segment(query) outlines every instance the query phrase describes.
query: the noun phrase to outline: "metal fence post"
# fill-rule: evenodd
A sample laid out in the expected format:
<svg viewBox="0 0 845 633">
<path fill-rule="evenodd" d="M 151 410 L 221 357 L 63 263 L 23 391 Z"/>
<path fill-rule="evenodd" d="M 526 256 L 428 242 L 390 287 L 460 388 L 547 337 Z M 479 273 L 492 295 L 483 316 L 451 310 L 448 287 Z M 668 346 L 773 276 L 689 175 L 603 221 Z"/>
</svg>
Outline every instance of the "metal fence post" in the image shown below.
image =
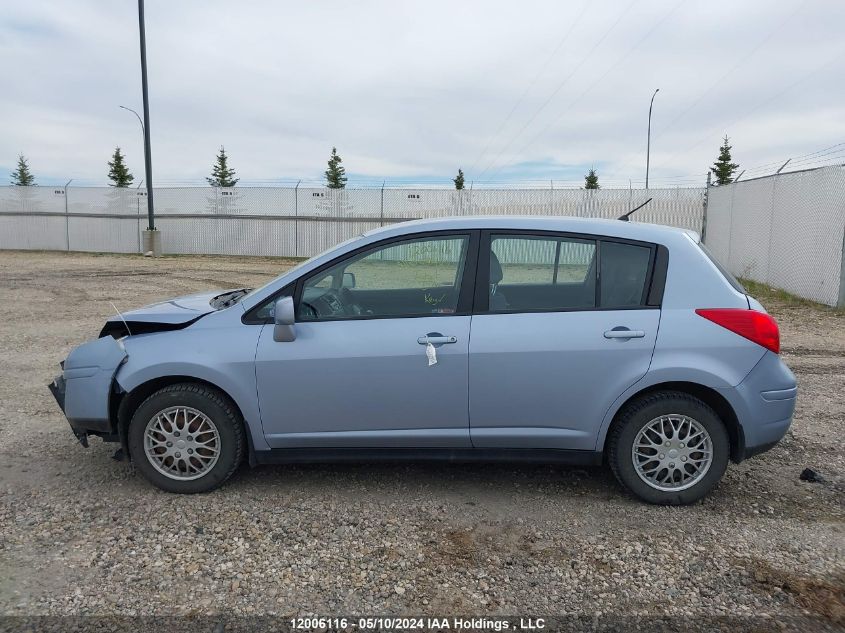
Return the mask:
<svg viewBox="0 0 845 633">
<path fill-rule="evenodd" d="M 136 200 L 137 229 L 138 243 L 138 253 L 143 255 L 142 238 L 142 226 L 141 221 L 140 198 L 141 196 L 140 189 L 143 184 L 144 180 L 142 178 L 141 180 L 136 188 L 136 192 L 135 196 Z"/>
<path fill-rule="evenodd" d="M 295 217 L 294 221 L 295 229 L 295 236 L 294 253 L 295 257 L 298 257 L 298 244 L 299 240 L 298 235 L 298 226 L 299 222 L 298 215 L 298 189 L 301 183 L 301 178 L 297 183 L 295 187 Z"/>
<path fill-rule="evenodd" d="M 729 209 L 729 219 L 728 242 L 728 253 L 727 262 L 724 263 L 732 273 L 740 277 L 740 273 L 734 270 L 731 259 L 733 248 L 732 248 L 734 239 L 733 230 L 733 210 L 736 187 L 735 185 L 719 185 L 720 187 L 731 186 L 731 193 Z"/>
<path fill-rule="evenodd" d="M 766 268 L 765 277 L 762 281 L 770 285 L 770 278 L 772 255 L 772 248 L 774 233 L 774 224 L 777 202 L 776 195 L 777 185 L 779 177 L 776 175 L 772 177 L 772 189 L 770 201 L 769 218 L 769 236 L 767 249 Z"/>
<path fill-rule="evenodd" d="M 72 181 L 72 179 L 66 182 L 64 189 L 65 205 L 66 243 L 66 251 L 70 251 L 69 236 L 69 211 L 68 194 L 68 190 L 69 186 Z"/>
<path fill-rule="evenodd" d="M 706 184 L 704 195 L 701 231 L 701 242 L 706 244 L 707 215 L 708 209 L 709 190 L 711 185 L 711 172 L 708 171 L 707 175 Z"/>
<path fill-rule="evenodd" d="M 141 224 L 140 201 L 140 197 L 138 189 L 136 190 L 135 199 L 136 197 L 136 206 L 137 226 L 138 248 L 138 252 L 141 253 L 142 249 L 142 245 L 141 230 L 142 232 Z"/>
<path fill-rule="evenodd" d="M 837 308 L 845 308 L 845 227 L 843 227 L 842 249 L 841 254 L 840 276 L 839 289 L 837 303 Z"/>
<path fill-rule="evenodd" d="M 380 215 L 380 226 L 384 226 L 384 194 L 385 182 L 384 180 L 381 189 Z"/>
</svg>

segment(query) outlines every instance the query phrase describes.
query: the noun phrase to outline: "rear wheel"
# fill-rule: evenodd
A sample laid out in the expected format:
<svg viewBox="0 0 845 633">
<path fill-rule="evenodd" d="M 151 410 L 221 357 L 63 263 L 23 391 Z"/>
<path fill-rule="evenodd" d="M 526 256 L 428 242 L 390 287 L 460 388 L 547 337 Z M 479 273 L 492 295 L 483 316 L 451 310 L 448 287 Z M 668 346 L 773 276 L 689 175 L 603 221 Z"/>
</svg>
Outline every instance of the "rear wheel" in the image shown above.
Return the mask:
<svg viewBox="0 0 845 633">
<path fill-rule="evenodd" d="M 235 471 L 243 459 L 245 448 L 245 435 L 240 415 L 227 397 L 213 388 L 193 383 L 180 383 L 163 388 L 149 396 L 138 408 L 130 421 L 128 439 L 130 454 L 137 468 L 151 483 L 166 491 L 180 493 L 197 493 L 210 491 L 223 484 Z"/>
<path fill-rule="evenodd" d="M 611 430 L 608 442 L 608 462 L 620 483 L 642 499 L 651 503 L 669 505 L 680 505 L 694 503 L 706 495 L 720 480 L 727 466 L 730 450 L 729 438 L 725 426 L 713 409 L 696 397 L 682 392 L 655 392 L 627 405 Z"/>
</svg>

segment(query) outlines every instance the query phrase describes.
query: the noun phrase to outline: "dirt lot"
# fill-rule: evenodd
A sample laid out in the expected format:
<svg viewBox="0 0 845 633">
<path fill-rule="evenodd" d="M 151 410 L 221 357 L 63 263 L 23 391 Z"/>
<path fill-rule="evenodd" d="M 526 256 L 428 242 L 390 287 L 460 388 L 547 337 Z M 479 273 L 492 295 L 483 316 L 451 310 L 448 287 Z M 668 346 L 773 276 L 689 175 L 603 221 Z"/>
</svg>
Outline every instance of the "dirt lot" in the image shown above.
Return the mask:
<svg viewBox="0 0 845 633">
<path fill-rule="evenodd" d="M 767 454 L 731 467 L 712 496 L 692 508 L 647 507 L 625 494 L 606 470 L 504 465 L 350 465 L 244 468 L 228 485 L 213 494 L 187 497 L 165 494 L 149 486 L 128 464 L 111 460 L 115 447 L 95 440 L 87 451 L 77 443 L 46 387 L 71 347 L 96 334 L 115 304 L 128 308 L 203 289 L 237 287 L 265 282 L 291 262 L 248 258 L 172 257 L 155 260 L 133 256 L 0 252 L 0 614 L 388 614 L 539 614 L 584 613 L 698 616 L 767 614 L 776 619 L 812 615 L 833 626 L 845 623 L 845 450 L 845 313 L 759 296 L 781 323 L 784 358 L 798 376 L 801 391 L 794 426 L 783 443 Z M 803 468 L 815 467 L 828 482 L 810 483 L 798 480 Z"/>
</svg>

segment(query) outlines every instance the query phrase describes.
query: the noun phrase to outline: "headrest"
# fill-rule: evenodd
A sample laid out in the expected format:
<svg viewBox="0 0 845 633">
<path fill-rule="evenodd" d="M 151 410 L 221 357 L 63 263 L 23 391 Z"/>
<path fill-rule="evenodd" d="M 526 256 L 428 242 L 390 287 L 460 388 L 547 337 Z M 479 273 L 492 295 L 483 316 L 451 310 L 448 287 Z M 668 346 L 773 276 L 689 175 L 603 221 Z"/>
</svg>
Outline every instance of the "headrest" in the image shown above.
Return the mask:
<svg viewBox="0 0 845 633">
<path fill-rule="evenodd" d="M 498 284 L 503 278 L 503 271 L 500 263 L 495 253 L 491 251 L 490 256 L 490 277 L 489 282 L 492 284 Z"/>
</svg>

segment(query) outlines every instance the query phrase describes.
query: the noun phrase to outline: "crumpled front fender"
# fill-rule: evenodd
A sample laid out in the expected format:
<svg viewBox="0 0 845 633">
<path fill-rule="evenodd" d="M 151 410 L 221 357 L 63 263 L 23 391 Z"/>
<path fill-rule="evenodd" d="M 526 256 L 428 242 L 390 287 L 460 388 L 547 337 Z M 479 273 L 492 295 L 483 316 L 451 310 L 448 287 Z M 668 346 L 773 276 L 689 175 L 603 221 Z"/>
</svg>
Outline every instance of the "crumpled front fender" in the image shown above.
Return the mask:
<svg viewBox="0 0 845 633">
<path fill-rule="evenodd" d="M 74 430 L 88 430 L 104 432 L 111 432 L 110 409 L 110 399 L 112 392 L 112 382 L 118 369 L 128 356 L 122 342 L 111 337 L 104 337 L 83 344 L 72 350 L 63 365 L 64 390 L 63 411 Z"/>
</svg>

